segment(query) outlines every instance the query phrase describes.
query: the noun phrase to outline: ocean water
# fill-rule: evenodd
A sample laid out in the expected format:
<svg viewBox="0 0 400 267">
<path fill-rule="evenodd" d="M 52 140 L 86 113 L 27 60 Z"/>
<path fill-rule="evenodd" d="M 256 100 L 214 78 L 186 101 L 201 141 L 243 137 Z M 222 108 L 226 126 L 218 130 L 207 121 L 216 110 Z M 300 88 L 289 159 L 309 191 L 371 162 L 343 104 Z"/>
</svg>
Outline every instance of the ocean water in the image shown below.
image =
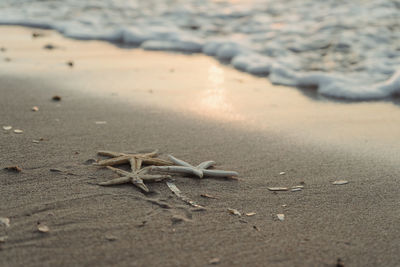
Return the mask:
<svg viewBox="0 0 400 267">
<path fill-rule="evenodd" d="M 97 39 L 123 43 L 151 50 L 169 50 L 187 52 L 200 52 L 220 59 L 243 71 L 258 75 L 265 75 L 272 83 L 300 87 L 315 87 L 320 94 L 332 97 L 358 100 L 387 98 L 400 93 L 400 0 L 229 0 L 52 0 L 0 0 L 0 24 L 14 24 L 55 29 L 68 37 L 83 39 Z"/>
</svg>

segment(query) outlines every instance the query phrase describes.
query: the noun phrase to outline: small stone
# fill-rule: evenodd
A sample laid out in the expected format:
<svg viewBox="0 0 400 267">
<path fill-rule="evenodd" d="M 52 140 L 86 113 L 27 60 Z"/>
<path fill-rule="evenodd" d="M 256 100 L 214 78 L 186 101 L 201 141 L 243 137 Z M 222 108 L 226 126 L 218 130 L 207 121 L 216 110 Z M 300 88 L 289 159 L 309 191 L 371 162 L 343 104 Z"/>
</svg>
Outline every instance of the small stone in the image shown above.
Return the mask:
<svg viewBox="0 0 400 267">
<path fill-rule="evenodd" d="M 32 111 L 36 112 L 40 110 L 39 109 L 37 106 L 33 106 L 32 109 Z"/>
<path fill-rule="evenodd" d="M 171 218 L 172 223 L 175 224 L 176 224 L 188 221 L 188 219 L 182 216 L 178 215 L 173 215 Z"/>
<path fill-rule="evenodd" d="M 52 100 L 55 101 L 61 101 L 61 96 L 56 95 L 52 97 Z"/>
<path fill-rule="evenodd" d="M 285 219 L 285 215 L 283 214 L 277 214 L 277 218 L 281 221 L 284 221 Z"/>
<path fill-rule="evenodd" d="M 18 134 L 22 134 L 23 132 L 23 130 L 17 129 L 16 130 L 15 128 L 14 133 Z"/>
<path fill-rule="evenodd" d="M 118 238 L 112 235 L 105 235 L 105 239 L 109 241 L 116 241 L 117 239 Z"/>
<path fill-rule="evenodd" d="M 9 218 L 1 217 L 0 218 L 0 224 L 2 224 L 6 226 L 6 227 L 10 227 L 10 220 Z"/>
<path fill-rule="evenodd" d="M 12 126 L 3 126 L 2 128 L 7 131 L 12 129 Z"/>
<path fill-rule="evenodd" d="M 72 61 L 68 61 L 66 64 L 70 67 L 72 68 L 74 66 L 74 62 Z"/>
<path fill-rule="evenodd" d="M 50 230 L 50 228 L 46 225 L 42 223 L 39 223 L 37 226 L 38 231 L 42 233 L 48 233 Z"/>
</svg>

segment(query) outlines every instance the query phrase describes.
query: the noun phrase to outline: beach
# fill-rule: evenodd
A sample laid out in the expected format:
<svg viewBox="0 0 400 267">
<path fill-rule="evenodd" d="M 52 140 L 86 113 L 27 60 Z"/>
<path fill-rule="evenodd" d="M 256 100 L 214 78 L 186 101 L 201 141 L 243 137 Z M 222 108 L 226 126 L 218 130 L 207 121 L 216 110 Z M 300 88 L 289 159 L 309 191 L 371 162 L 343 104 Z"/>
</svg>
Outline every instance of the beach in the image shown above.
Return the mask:
<svg viewBox="0 0 400 267">
<path fill-rule="evenodd" d="M 80 41 L 65 38 L 53 31 L 9 26 L 0 27 L 1 45 L 6 50 L 0 53 L 0 126 L 13 126 L 10 130 L 2 129 L 0 144 L 0 217 L 10 219 L 9 227 L 0 224 L 0 237 L 8 237 L 0 245 L 0 266 L 205 266 L 215 264 L 219 266 L 336 266 L 339 258 L 345 266 L 397 266 L 400 261 L 399 198 L 397 183 L 400 170 L 397 141 L 400 130 L 400 109 L 395 99 L 376 102 L 348 102 L 322 97 L 310 89 L 304 90 L 272 85 L 265 78 L 252 76 L 231 68 L 216 60 L 202 55 L 144 51 L 98 41 Z M 141 152 L 158 149 L 163 159 L 168 153 L 195 165 L 207 160 L 216 160 L 216 169 L 238 171 L 238 180 L 174 176 L 176 186 L 188 197 L 206 208 L 200 211 L 173 195 L 164 182 L 148 184 L 152 194 L 144 194 L 132 185 L 101 187 L 97 183 L 117 177 L 112 171 L 91 164 L 99 159 L 96 151 Z M 270 191 L 271 186 L 289 188 L 303 186 L 301 191 Z M 7 171 L 2 168 L 16 165 L 23 170 L 18 173 Z M 48 226 L 49 232 L 37 231 L 40 224 Z M 347 180 L 348 184 L 334 185 L 337 180 Z M 231 214 L 228 209 L 238 210 L 242 215 Z M 33 38 L 33 32 L 40 32 L 43 37 Z M 48 44 L 54 45 L 55 49 L 43 49 Z M 61 101 L 51 100 L 56 95 L 61 97 Z M 21 134 L 13 133 L 15 129 L 23 130 Z M 285 214 L 281 221 L 276 214 Z M 216 198 L 201 197 L 202 193 Z"/>
</svg>

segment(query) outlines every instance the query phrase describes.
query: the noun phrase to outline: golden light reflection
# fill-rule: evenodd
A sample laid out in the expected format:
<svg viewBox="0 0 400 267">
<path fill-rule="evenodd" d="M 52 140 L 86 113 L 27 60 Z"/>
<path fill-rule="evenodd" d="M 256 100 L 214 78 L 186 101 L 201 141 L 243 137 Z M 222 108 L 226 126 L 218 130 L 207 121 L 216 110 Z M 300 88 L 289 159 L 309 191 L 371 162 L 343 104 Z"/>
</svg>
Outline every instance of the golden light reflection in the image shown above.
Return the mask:
<svg viewBox="0 0 400 267">
<path fill-rule="evenodd" d="M 201 115 L 209 116 L 217 119 L 232 120 L 241 120 L 244 118 L 235 111 L 232 105 L 229 101 L 227 97 L 227 91 L 225 87 L 225 75 L 223 69 L 215 65 L 211 65 L 208 71 L 208 77 L 206 86 L 200 97 L 199 106 L 197 111 L 201 113 Z"/>
</svg>

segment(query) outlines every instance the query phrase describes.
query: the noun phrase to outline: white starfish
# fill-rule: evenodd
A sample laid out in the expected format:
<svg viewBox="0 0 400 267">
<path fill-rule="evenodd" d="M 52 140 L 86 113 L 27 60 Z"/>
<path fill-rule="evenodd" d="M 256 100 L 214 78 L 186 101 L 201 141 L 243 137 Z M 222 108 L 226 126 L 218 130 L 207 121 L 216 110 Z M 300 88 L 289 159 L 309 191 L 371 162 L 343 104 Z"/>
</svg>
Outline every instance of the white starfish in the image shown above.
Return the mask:
<svg viewBox="0 0 400 267">
<path fill-rule="evenodd" d="M 182 160 L 176 158 L 171 155 L 168 155 L 169 159 L 178 166 L 152 166 L 150 167 L 152 171 L 161 171 L 181 173 L 187 174 L 191 174 L 200 177 L 198 178 L 203 178 L 204 176 L 213 177 L 220 177 L 231 178 L 234 176 L 238 176 L 238 173 L 234 171 L 212 170 L 207 169 L 216 163 L 213 161 L 207 161 L 203 162 L 196 166 L 196 167 Z"/>
<path fill-rule="evenodd" d="M 129 172 L 109 166 L 106 167 L 111 170 L 112 170 L 122 176 L 122 177 L 117 178 L 104 182 L 99 183 L 99 185 L 104 186 L 115 185 L 127 183 L 131 183 L 133 184 L 145 192 L 149 192 L 149 190 L 145 184 L 144 185 L 144 181 L 149 182 L 158 182 L 167 179 L 171 178 L 171 176 L 169 175 L 153 175 L 147 174 L 148 169 L 150 168 L 145 168 L 131 172 Z"/>
</svg>

